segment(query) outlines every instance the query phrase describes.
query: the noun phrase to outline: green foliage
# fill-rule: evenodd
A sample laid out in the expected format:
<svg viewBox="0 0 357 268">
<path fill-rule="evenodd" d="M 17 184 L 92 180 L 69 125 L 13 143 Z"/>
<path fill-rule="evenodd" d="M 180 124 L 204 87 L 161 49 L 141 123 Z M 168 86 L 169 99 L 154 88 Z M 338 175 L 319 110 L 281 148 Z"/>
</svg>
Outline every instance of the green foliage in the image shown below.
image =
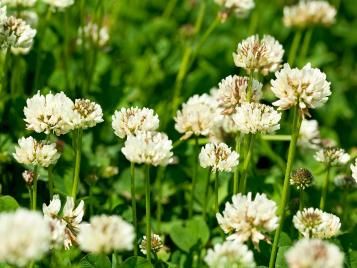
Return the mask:
<svg viewBox="0 0 357 268">
<path fill-rule="evenodd" d="M 0 212 L 8 212 L 16 210 L 19 206 L 19 205 L 15 199 L 13 197 L 9 196 L 0 196 Z"/>
</svg>

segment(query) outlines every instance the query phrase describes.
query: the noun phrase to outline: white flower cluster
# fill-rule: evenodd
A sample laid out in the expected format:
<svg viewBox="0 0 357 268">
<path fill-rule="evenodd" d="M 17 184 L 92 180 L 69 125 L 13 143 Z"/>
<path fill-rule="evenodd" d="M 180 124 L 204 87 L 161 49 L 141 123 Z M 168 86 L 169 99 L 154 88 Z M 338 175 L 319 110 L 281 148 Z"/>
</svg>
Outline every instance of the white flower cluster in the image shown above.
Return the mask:
<svg viewBox="0 0 357 268">
<path fill-rule="evenodd" d="M 236 108 L 236 112 L 233 115 L 233 120 L 237 129 L 241 132 L 245 134 L 252 133 L 252 134 L 261 133 L 270 133 L 280 129 L 280 125 L 281 113 L 277 112 L 273 107 L 263 104 L 259 103 L 243 103 L 242 105 Z"/>
<path fill-rule="evenodd" d="M 171 163 L 173 159 L 172 146 L 172 141 L 168 139 L 167 135 L 163 133 L 159 132 L 149 131 L 140 131 L 135 135 L 128 136 L 123 148 L 121 150 L 127 160 L 134 163 L 143 164 L 149 164 L 155 166 L 163 166 L 167 165 Z"/>
<path fill-rule="evenodd" d="M 199 154 L 199 159 L 200 165 L 204 168 L 210 167 L 212 170 L 212 172 L 222 171 L 231 172 L 233 168 L 237 166 L 239 162 L 239 154 L 232 150 L 227 144 L 223 143 L 207 143 L 201 150 Z"/>
<path fill-rule="evenodd" d="M 352 176 L 347 175 L 343 174 L 339 174 L 334 178 L 334 182 L 335 186 L 343 189 L 344 190 L 351 190 L 356 188 L 357 186 L 357 179 Z"/>
<path fill-rule="evenodd" d="M 42 96 L 39 92 L 31 98 L 27 99 L 27 104 L 24 110 L 26 126 L 28 130 L 32 130 L 38 133 L 44 132 L 46 134 L 55 133 L 57 136 L 65 134 L 75 129 L 92 127 L 103 121 L 103 116 L 101 107 L 97 104 L 88 100 L 80 99 L 75 100 L 75 103 L 62 92 L 54 94 L 50 93 Z"/>
<path fill-rule="evenodd" d="M 331 94 L 330 87 L 330 82 L 326 81 L 326 75 L 317 68 L 312 68 L 310 62 L 301 69 L 295 68 L 291 69 L 290 65 L 285 63 L 283 69 L 275 73 L 276 79 L 271 81 L 271 89 L 275 95 L 279 99 L 273 103 L 274 106 L 278 106 L 280 110 L 286 110 L 296 105 L 307 114 L 309 108 L 315 109 L 327 102 L 328 98 Z"/>
<path fill-rule="evenodd" d="M 6 6 L 1 8 L 0 9 L 0 49 L 22 48 L 27 49 L 31 47 L 33 43 L 34 38 L 36 34 L 36 30 L 32 29 L 30 25 L 29 25 L 23 20 L 19 18 L 12 16 L 7 16 L 7 11 Z"/>
<path fill-rule="evenodd" d="M 270 35 L 264 35 L 261 40 L 258 35 L 253 35 L 239 43 L 237 48 L 236 53 L 233 53 L 233 57 L 235 65 L 244 69 L 249 73 L 255 72 L 259 72 L 266 76 L 270 72 L 274 72 L 279 69 L 283 59 L 284 50 L 281 44 Z"/>
<path fill-rule="evenodd" d="M 90 223 L 84 223 L 80 225 L 80 229 L 78 237 L 78 243 L 81 249 L 87 252 L 97 253 L 95 254 L 103 253 L 107 254 L 116 251 L 132 250 L 135 234 L 133 226 L 125 221 L 121 217 L 114 215 L 110 216 L 104 215 L 99 216 L 95 216 L 90 219 Z"/>
<path fill-rule="evenodd" d="M 335 17 L 337 12 L 335 8 L 326 1 L 302 0 L 300 0 L 298 4 L 292 6 L 288 6 L 284 8 L 284 14 L 283 21 L 285 26 L 290 27 L 297 27 L 299 28 L 312 27 L 315 25 L 320 25 L 329 26 L 335 22 Z"/>
<path fill-rule="evenodd" d="M 249 250 L 247 246 L 237 241 L 226 241 L 221 244 L 216 244 L 213 249 L 208 249 L 207 254 L 204 259 L 210 268 L 237 267 L 248 268 L 252 268 L 256 267 L 254 260 L 253 252 Z"/>
<path fill-rule="evenodd" d="M 251 239 L 254 245 L 258 245 L 260 240 L 269 240 L 265 233 L 274 231 L 278 225 L 278 217 L 276 216 L 277 206 L 275 202 L 267 198 L 265 194 L 257 194 L 253 200 L 252 195 L 250 191 L 247 195 L 237 194 L 232 197 L 232 203 L 226 203 L 225 208 L 222 215 L 218 213 L 216 215 L 218 222 L 225 233 L 229 233 L 234 232 L 226 239 L 231 240 L 236 240 L 240 242 L 244 242 Z"/>
<path fill-rule="evenodd" d="M 356 158 L 354 166 L 352 163 L 350 166 L 352 172 L 352 176 L 356 181 L 357 184 L 357 160 Z"/>
<path fill-rule="evenodd" d="M 112 117 L 112 127 L 114 131 L 115 135 L 121 138 L 125 138 L 126 136 L 135 135 L 140 131 L 154 131 L 158 129 L 159 125 L 159 119 L 157 114 L 152 109 L 146 108 L 130 107 L 132 108 L 122 108 L 114 113 Z"/>
<path fill-rule="evenodd" d="M 217 108 L 218 105 L 215 99 L 210 96 L 206 94 L 200 95 L 195 95 L 188 99 L 188 101 L 182 105 L 182 109 L 177 112 L 175 119 L 175 129 L 180 133 L 184 134 L 181 139 L 188 139 L 192 135 L 201 136 L 199 135 L 205 136 L 209 135 L 210 131 L 213 126 Z"/>
<path fill-rule="evenodd" d="M 40 260 L 50 248 L 50 243 L 51 237 L 50 228 L 48 224 L 41 214 L 37 212 L 30 211 L 23 209 L 19 209 L 14 212 L 0 213 L 0 235 L 1 239 L 0 248 L 0 263 L 7 263 L 21 267 L 26 265 L 33 261 Z"/>
<path fill-rule="evenodd" d="M 84 203 L 82 199 L 76 208 L 73 197 L 68 197 L 61 213 L 61 201 L 58 195 L 54 195 L 52 200 L 50 201 L 49 205 L 44 204 L 42 209 L 44 214 L 45 219 L 47 219 L 51 227 L 51 235 L 52 245 L 57 246 L 63 244 L 66 249 L 68 249 L 75 243 L 77 243 L 77 236 L 79 229 L 81 223 L 84 215 Z"/>
<path fill-rule="evenodd" d="M 15 148 L 15 152 L 13 156 L 17 162 L 26 165 L 31 165 L 45 167 L 56 164 L 56 163 L 60 156 L 56 148 L 56 143 L 48 143 L 45 141 L 37 141 L 31 136 L 26 138 L 24 137 L 18 140 L 18 144 Z"/>
<path fill-rule="evenodd" d="M 223 114 L 229 115 L 235 112 L 235 108 L 244 102 L 248 102 L 248 98 L 249 78 L 235 75 L 233 76 L 230 75 L 224 79 L 219 83 L 219 88 L 217 92 L 217 96 L 218 102 L 219 107 L 223 109 Z M 255 102 L 259 102 L 262 96 L 262 92 L 261 90 L 263 85 L 257 80 L 253 79 L 251 87 L 251 92 L 250 101 Z"/>
<path fill-rule="evenodd" d="M 350 156 L 346 153 L 344 149 L 333 147 L 328 147 L 321 149 L 315 153 L 314 158 L 319 162 L 331 165 L 332 166 L 340 165 L 344 165 L 350 160 Z"/>
<path fill-rule="evenodd" d="M 285 255 L 289 268 L 343 268 L 344 255 L 343 254 L 336 245 L 317 239 L 303 239 L 298 241 L 295 245 L 288 250 Z"/>
<path fill-rule="evenodd" d="M 35 4 L 37 0 L 0 0 L 0 5 L 5 5 L 9 7 L 33 7 Z"/>
<path fill-rule="evenodd" d="M 84 27 L 84 28 L 80 27 L 78 31 L 78 35 L 77 44 L 81 45 L 83 41 L 82 39 L 84 36 L 85 40 L 89 40 L 94 46 L 102 47 L 105 47 L 107 44 L 109 40 L 109 31 L 107 27 L 103 26 L 99 28 L 98 24 L 92 22 L 88 22 Z"/>
<path fill-rule="evenodd" d="M 296 229 L 305 237 L 310 238 L 314 238 L 327 239 L 337 235 L 339 232 L 341 225 L 339 217 L 329 213 L 323 212 L 322 210 L 311 208 L 306 208 L 303 210 L 297 212 L 293 218 L 293 222 Z"/>
<path fill-rule="evenodd" d="M 68 7 L 74 4 L 74 0 L 43 0 L 43 2 L 44 2 L 53 8 L 59 9 L 63 9 Z"/>
<path fill-rule="evenodd" d="M 242 17 L 242 18 L 246 17 L 255 6 L 254 0 L 214 0 L 217 4 L 222 6 L 229 11 L 231 10 L 235 13 L 237 17 Z"/>
<path fill-rule="evenodd" d="M 151 250 L 156 253 L 160 251 L 164 246 L 164 245 L 159 235 L 155 234 L 152 234 L 151 237 Z M 142 240 L 140 244 L 139 245 L 140 250 L 145 256 L 147 253 L 147 249 L 146 251 L 147 243 L 147 237 L 144 235 Z"/>
<path fill-rule="evenodd" d="M 318 149 L 321 142 L 320 133 L 318 123 L 316 120 L 309 120 L 303 119 L 301 123 L 301 125 L 298 140 L 297 142 L 298 146 L 299 146 L 303 148 Z"/>
</svg>

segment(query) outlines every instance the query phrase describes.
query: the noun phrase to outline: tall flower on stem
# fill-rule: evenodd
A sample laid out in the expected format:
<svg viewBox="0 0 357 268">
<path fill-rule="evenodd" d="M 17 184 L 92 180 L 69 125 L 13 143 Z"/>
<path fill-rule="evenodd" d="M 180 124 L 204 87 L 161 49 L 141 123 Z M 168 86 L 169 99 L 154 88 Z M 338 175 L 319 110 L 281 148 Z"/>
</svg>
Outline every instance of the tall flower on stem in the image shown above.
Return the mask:
<svg viewBox="0 0 357 268">
<path fill-rule="evenodd" d="M 323 148 L 316 152 L 314 156 L 317 161 L 323 163 L 325 166 L 326 170 L 326 174 L 325 179 L 323 184 L 322 193 L 320 201 L 320 209 L 324 209 L 325 207 L 327 194 L 328 192 L 328 188 L 330 177 L 330 171 L 332 166 L 343 165 L 348 164 L 346 163 L 350 160 L 350 156 L 342 149 L 334 147 L 325 147 L 327 148 Z"/>
<path fill-rule="evenodd" d="M 301 123 L 303 116 L 309 114 L 309 109 L 313 109 L 321 106 L 328 100 L 328 96 L 331 94 L 330 87 L 330 83 L 326 81 L 326 75 L 316 68 L 312 68 L 310 64 L 305 65 L 302 69 L 295 68 L 291 69 L 289 64 L 285 64 L 282 70 L 276 73 L 276 79 L 271 81 L 271 89 L 273 92 L 279 99 L 272 104 L 276 106 L 281 110 L 292 108 L 293 112 L 293 119 L 291 129 L 292 132 L 289 147 L 288 156 L 285 173 L 282 196 L 280 201 L 279 214 L 280 218 L 278 228 L 275 233 L 274 241 L 269 264 L 269 268 L 273 268 L 275 264 L 279 241 L 285 219 L 285 209 L 289 195 L 289 181 L 295 155 L 297 142 L 299 135 Z"/>
<path fill-rule="evenodd" d="M 130 107 L 132 108 L 122 108 L 116 111 L 112 117 L 112 126 L 115 135 L 122 139 L 128 136 L 135 135 L 141 131 L 155 131 L 159 126 L 159 119 L 157 114 L 152 109 L 146 108 Z M 132 208 L 134 230 L 137 233 L 137 228 L 136 197 L 135 174 L 135 162 L 131 161 L 130 164 L 131 188 Z M 135 239 L 134 248 L 134 254 L 136 257 L 138 251 L 137 246 L 137 235 L 136 235 Z"/>
<path fill-rule="evenodd" d="M 173 153 L 171 152 L 172 148 L 172 141 L 168 139 L 167 135 L 163 133 L 151 131 L 139 131 L 134 135 L 128 136 L 122 149 L 123 154 L 130 162 L 140 164 L 145 164 L 145 181 L 146 203 L 146 233 L 147 241 L 146 245 L 147 257 L 150 262 L 151 260 L 151 224 L 150 185 L 150 166 L 165 166 L 172 162 Z"/>
<path fill-rule="evenodd" d="M 37 196 L 38 167 L 48 167 L 56 163 L 60 156 L 56 148 L 56 144 L 50 143 L 46 141 L 38 141 L 31 137 L 23 138 L 25 137 L 19 139 L 18 144 L 15 148 L 15 152 L 13 156 L 17 162 L 26 165 L 33 167 L 33 172 L 27 174 L 26 178 L 31 178 L 31 183 L 30 181 L 26 181 L 29 186 L 31 190 L 30 194 L 31 206 L 32 210 L 36 210 Z"/>
<path fill-rule="evenodd" d="M 304 168 L 299 168 L 293 172 L 290 178 L 290 184 L 296 187 L 299 191 L 300 193 L 299 208 L 301 211 L 304 207 L 304 190 L 309 187 L 310 187 L 313 181 L 313 177 L 311 173 L 308 169 Z"/>
<path fill-rule="evenodd" d="M 204 146 L 201 150 L 199 157 L 200 165 L 204 168 L 210 167 L 210 172 L 215 173 L 215 212 L 217 213 L 219 209 L 219 199 L 218 195 L 219 183 L 219 171 L 223 171 L 230 172 L 238 165 L 239 161 L 239 154 L 234 151 L 230 148 L 224 143 L 209 143 Z M 207 183 L 208 185 L 210 181 L 210 177 L 208 177 Z M 204 204 L 205 207 L 208 204 Z"/>
</svg>

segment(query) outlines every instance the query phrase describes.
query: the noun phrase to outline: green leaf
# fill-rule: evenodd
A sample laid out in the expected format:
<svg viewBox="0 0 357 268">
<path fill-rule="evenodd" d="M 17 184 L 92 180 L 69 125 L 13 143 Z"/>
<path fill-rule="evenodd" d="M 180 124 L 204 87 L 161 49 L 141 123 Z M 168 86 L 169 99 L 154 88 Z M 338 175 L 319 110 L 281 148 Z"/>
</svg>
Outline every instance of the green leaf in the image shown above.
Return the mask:
<svg viewBox="0 0 357 268">
<path fill-rule="evenodd" d="M 357 268 L 357 251 L 355 250 L 353 252 L 352 250 L 349 254 L 350 266 L 352 268 Z"/>
<path fill-rule="evenodd" d="M 285 252 L 291 247 L 289 246 L 281 246 L 283 247 L 279 247 L 276 261 L 276 266 L 274 267 L 279 268 L 288 268 L 287 264 L 286 263 L 285 256 Z"/>
<path fill-rule="evenodd" d="M 172 225 L 171 229 L 170 236 L 174 243 L 182 250 L 186 252 L 190 251 L 192 247 L 198 244 L 202 245 L 202 246 L 206 244 L 209 238 L 209 229 L 206 223 L 202 217 L 197 217 L 193 219 L 185 222 L 177 222 Z"/>
<path fill-rule="evenodd" d="M 88 254 L 80 260 L 80 268 L 111 268 L 111 263 L 108 257 L 105 255 Z"/>
<path fill-rule="evenodd" d="M 287 233 L 283 232 L 282 232 L 280 236 L 279 243 L 279 247 L 290 246 L 292 245 L 292 241 L 288 235 Z"/>
<path fill-rule="evenodd" d="M 12 197 L 7 195 L 0 197 L 0 212 L 12 211 L 16 210 L 19 206 L 19 205 L 16 200 Z"/>
<path fill-rule="evenodd" d="M 125 262 L 119 267 L 122 268 L 153 268 L 153 267 L 148 260 L 144 258 L 139 256 L 137 257 L 133 256 L 125 260 Z"/>
</svg>

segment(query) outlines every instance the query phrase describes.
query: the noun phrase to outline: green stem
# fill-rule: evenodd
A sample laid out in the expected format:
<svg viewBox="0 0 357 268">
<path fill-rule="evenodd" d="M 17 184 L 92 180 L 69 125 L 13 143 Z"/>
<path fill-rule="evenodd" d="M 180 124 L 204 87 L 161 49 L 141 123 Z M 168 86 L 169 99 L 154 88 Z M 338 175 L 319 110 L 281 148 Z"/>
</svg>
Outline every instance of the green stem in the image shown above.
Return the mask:
<svg viewBox="0 0 357 268">
<path fill-rule="evenodd" d="M 242 185 L 240 192 L 244 194 L 246 192 L 247 182 L 248 173 L 249 163 L 250 163 L 253 149 L 254 140 L 255 136 L 253 134 L 249 134 L 247 137 L 247 145 L 248 147 L 245 156 L 243 164 L 242 173 L 243 174 L 241 183 Z"/>
<path fill-rule="evenodd" d="M 157 229 L 158 233 L 161 233 L 161 226 L 162 208 L 162 181 L 165 171 L 165 167 L 159 167 L 156 181 L 157 183 Z"/>
<path fill-rule="evenodd" d="M 215 212 L 218 213 L 219 211 L 219 192 L 218 194 L 219 188 L 219 173 L 217 170 L 215 173 Z"/>
<path fill-rule="evenodd" d="M 69 55 L 68 44 L 69 46 L 68 37 L 68 12 L 63 12 L 64 20 L 64 34 L 63 55 L 64 55 L 63 59 L 63 63 L 65 80 L 66 90 L 68 90 L 70 89 L 69 70 Z"/>
<path fill-rule="evenodd" d="M 48 168 L 48 187 L 51 200 L 52 199 L 54 192 L 53 175 L 53 167 L 51 164 Z"/>
<path fill-rule="evenodd" d="M 75 161 L 74 174 L 71 195 L 75 201 L 78 190 L 78 188 L 80 177 L 79 179 L 81 160 L 81 156 L 82 138 L 83 130 L 81 129 L 79 129 L 74 132 L 74 136 L 75 142 L 74 141 L 75 149 L 74 147 L 75 153 Z"/>
<path fill-rule="evenodd" d="M 301 124 L 301 115 L 298 106 L 295 106 L 293 112 L 292 133 L 292 137 L 290 142 L 288 154 L 288 158 L 285 172 L 283 190 L 278 213 L 280 214 L 279 224 L 277 229 L 275 233 L 274 240 L 269 263 L 269 268 L 273 268 L 275 266 L 275 262 L 279 243 L 280 235 L 282 231 L 285 218 L 285 209 L 287 202 L 289 194 L 289 181 L 290 175 L 292 168 L 295 155 L 297 141 Z"/>
<path fill-rule="evenodd" d="M 311 40 L 312 35 L 313 31 L 313 28 L 309 28 L 305 33 L 304 38 L 302 44 L 299 60 L 300 62 L 298 63 L 303 64 L 306 58 L 306 57 Z"/>
<path fill-rule="evenodd" d="M 3 92 L 6 94 L 7 90 L 8 76 L 7 76 L 9 64 L 11 55 L 10 50 L 10 48 L 8 48 L 5 53 L 4 58 L 3 72 L 2 77 L 2 83 L 0 93 Z"/>
<path fill-rule="evenodd" d="M 148 261 L 151 262 L 151 221 L 150 194 L 150 167 L 151 166 L 147 165 L 145 167 L 145 179 L 146 199 L 146 237 L 147 241 L 146 245 L 147 257 Z"/>
<path fill-rule="evenodd" d="M 261 139 L 263 140 L 272 141 L 290 141 L 291 139 L 291 135 L 261 135 Z"/>
<path fill-rule="evenodd" d="M 344 223 L 348 223 L 348 217 L 346 216 L 350 215 L 348 213 L 349 208 L 348 203 L 348 191 L 345 190 L 342 195 L 342 203 L 341 201 L 343 212 L 342 210 L 341 222 Z"/>
<path fill-rule="evenodd" d="M 32 208 L 33 201 L 32 194 L 32 190 L 31 186 L 27 186 L 29 194 L 30 203 L 29 206 L 31 210 Z"/>
<path fill-rule="evenodd" d="M 112 263 L 111 267 L 114 268 L 118 267 L 117 254 L 115 251 L 112 253 Z"/>
<path fill-rule="evenodd" d="M 167 18 L 170 17 L 176 5 L 177 1 L 178 0 L 170 0 L 166 6 L 164 11 L 163 13 L 163 17 Z"/>
<path fill-rule="evenodd" d="M 138 250 L 137 248 L 138 244 L 137 238 L 138 236 L 137 220 L 136 197 L 135 175 L 135 163 L 133 162 L 131 162 L 130 167 L 131 185 L 131 191 L 132 207 L 132 211 L 133 223 L 136 236 L 135 235 L 134 248 L 134 256 L 137 256 Z"/>
<path fill-rule="evenodd" d="M 239 181 L 239 166 L 238 164 L 234 171 L 233 180 L 233 194 L 237 194 L 238 192 L 238 187 L 240 182 Z M 236 136 L 235 141 L 235 150 L 238 154 L 240 152 L 241 142 L 242 140 L 242 136 L 239 132 Z"/>
<path fill-rule="evenodd" d="M 198 138 L 199 137 L 195 136 L 194 153 L 193 170 L 192 183 L 191 196 L 189 208 L 189 219 L 191 219 L 193 215 L 193 211 L 194 199 L 196 184 L 197 177 L 198 163 L 198 153 L 199 147 Z"/>
<path fill-rule="evenodd" d="M 198 43 L 195 49 L 195 55 L 201 48 L 207 40 L 210 35 L 215 29 L 219 24 L 220 20 L 220 16 L 218 14 L 214 19 L 211 24 L 204 33 L 202 37 Z"/>
<path fill-rule="evenodd" d="M 252 71 L 249 75 L 248 85 L 247 100 L 249 102 L 251 102 L 252 97 L 253 93 L 253 84 L 254 74 Z"/>
<path fill-rule="evenodd" d="M 327 193 L 328 191 L 328 187 L 330 176 L 330 164 L 327 165 L 327 170 L 325 179 L 323 184 L 322 193 L 320 201 L 320 209 L 323 210 L 324 210 L 326 202 Z"/>
<path fill-rule="evenodd" d="M 294 63 L 296 58 L 298 48 L 300 44 L 301 40 L 302 34 L 301 30 L 297 30 L 295 33 L 290 50 L 288 58 L 288 62 L 290 66 L 293 66 Z"/>
<path fill-rule="evenodd" d="M 203 216 L 206 220 L 207 211 L 207 207 L 209 191 L 210 182 L 211 172 L 211 168 L 209 168 L 208 171 L 208 173 L 205 186 L 204 205 L 203 203 Z"/>
<path fill-rule="evenodd" d="M 300 189 L 299 205 L 299 210 L 302 211 L 304 207 L 304 190 L 302 189 Z"/>
<path fill-rule="evenodd" d="M 34 169 L 33 173 L 34 171 L 34 176 L 32 188 L 32 204 L 31 209 L 35 211 L 37 207 L 37 191 L 38 177 L 38 173 L 37 169 L 38 169 L 36 165 Z"/>
</svg>

